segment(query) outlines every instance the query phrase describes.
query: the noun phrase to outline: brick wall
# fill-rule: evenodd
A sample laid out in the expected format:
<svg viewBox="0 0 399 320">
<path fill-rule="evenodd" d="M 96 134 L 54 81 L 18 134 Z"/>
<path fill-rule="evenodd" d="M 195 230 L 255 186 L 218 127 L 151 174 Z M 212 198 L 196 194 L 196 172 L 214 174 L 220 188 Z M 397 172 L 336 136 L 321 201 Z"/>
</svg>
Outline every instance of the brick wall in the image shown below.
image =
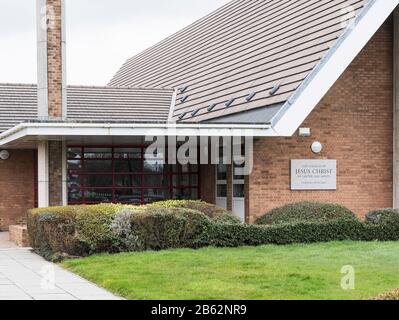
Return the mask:
<svg viewBox="0 0 399 320">
<path fill-rule="evenodd" d="M 26 221 L 26 214 L 27 210 L 33 208 L 35 203 L 35 151 L 31 150 L 10 150 L 10 158 L 7 160 L 0 160 L 0 231 L 8 230 L 8 225 L 19 224 Z"/>
<path fill-rule="evenodd" d="M 61 0 L 47 0 L 47 6 L 52 9 L 49 11 L 54 15 L 49 15 L 50 21 L 47 33 L 47 37 L 48 45 L 47 49 L 48 61 L 48 112 L 50 118 L 62 118 L 62 48 L 61 44 L 62 40 L 61 5 Z"/>
<path fill-rule="evenodd" d="M 305 200 L 335 202 L 345 205 L 361 216 L 371 209 L 386 207 L 391 207 L 393 202 L 392 170 L 393 156 L 393 46 L 393 26 L 391 18 L 383 26 L 311 114 L 302 126 L 312 128 L 312 137 L 308 138 L 295 137 L 287 138 L 266 138 L 255 141 L 254 170 L 249 178 L 247 206 L 250 216 L 250 221 L 271 209 L 287 203 Z M 290 159 L 336 159 L 338 163 L 338 191 L 290 191 Z M 320 155 L 313 155 L 309 146 L 316 140 L 322 142 L 324 149 Z"/>
</svg>

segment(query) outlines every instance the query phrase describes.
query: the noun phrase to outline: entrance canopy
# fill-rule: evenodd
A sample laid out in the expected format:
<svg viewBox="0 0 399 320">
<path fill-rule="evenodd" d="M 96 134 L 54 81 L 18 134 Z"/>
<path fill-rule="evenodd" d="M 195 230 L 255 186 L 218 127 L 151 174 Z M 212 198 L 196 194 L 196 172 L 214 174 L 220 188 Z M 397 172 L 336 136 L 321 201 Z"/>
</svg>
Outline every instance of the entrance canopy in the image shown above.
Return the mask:
<svg viewBox="0 0 399 320">
<path fill-rule="evenodd" d="M 99 123 L 37 122 L 35 123 L 22 123 L 0 134 L 0 147 L 13 149 L 16 148 L 36 148 L 38 141 L 50 140 L 59 141 L 69 141 L 73 143 L 103 143 L 110 144 L 116 141 L 120 145 L 124 140 L 131 142 L 133 138 L 136 139 L 145 137 L 164 136 L 177 136 L 188 137 L 192 136 L 207 137 L 219 136 L 242 137 L 257 137 L 276 136 L 270 125 L 220 124 L 175 124 L 171 123 L 165 124 L 150 123 L 146 124 L 135 123 Z"/>
</svg>

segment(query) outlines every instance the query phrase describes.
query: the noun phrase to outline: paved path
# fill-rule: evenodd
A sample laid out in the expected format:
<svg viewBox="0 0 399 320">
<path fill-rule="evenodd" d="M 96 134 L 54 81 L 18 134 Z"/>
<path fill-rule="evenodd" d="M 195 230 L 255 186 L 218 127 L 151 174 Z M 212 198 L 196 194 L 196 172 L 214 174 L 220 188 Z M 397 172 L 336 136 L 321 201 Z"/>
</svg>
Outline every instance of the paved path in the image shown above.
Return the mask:
<svg viewBox="0 0 399 320">
<path fill-rule="evenodd" d="M 84 279 L 62 268 L 55 264 L 46 262 L 43 258 L 33 253 L 29 249 L 25 249 L 16 248 L 13 244 L 8 241 L 8 233 L 0 233 L 0 300 L 119 300 L 120 298 Z"/>
</svg>

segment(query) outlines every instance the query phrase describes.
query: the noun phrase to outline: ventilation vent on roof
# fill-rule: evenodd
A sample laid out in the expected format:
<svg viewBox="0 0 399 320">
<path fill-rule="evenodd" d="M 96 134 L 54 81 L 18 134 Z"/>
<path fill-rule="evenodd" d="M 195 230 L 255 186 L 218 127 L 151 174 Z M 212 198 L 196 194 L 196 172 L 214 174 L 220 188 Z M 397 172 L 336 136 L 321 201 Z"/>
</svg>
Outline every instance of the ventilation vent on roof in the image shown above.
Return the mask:
<svg viewBox="0 0 399 320">
<path fill-rule="evenodd" d="M 179 117 L 179 120 L 183 120 L 187 114 L 187 112 L 182 113 Z"/>
<path fill-rule="evenodd" d="M 180 93 L 182 93 L 186 92 L 189 86 L 187 85 L 185 86 L 183 86 L 179 88 Z"/>
<path fill-rule="evenodd" d="M 230 100 L 226 102 L 225 106 L 228 107 L 229 107 L 234 103 L 235 99 L 236 98 L 231 98 Z"/>
<path fill-rule="evenodd" d="M 200 109 L 200 108 L 199 108 L 195 110 L 191 113 L 192 118 L 193 117 L 195 116 L 199 113 Z"/>
<path fill-rule="evenodd" d="M 271 89 L 269 93 L 271 94 L 269 95 L 275 95 L 280 88 L 281 86 L 281 82 L 280 82 L 276 84 L 275 85 L 275 86 Z"/>
<path fill-rule="evenodd" d="M 209 112 L 213 111 L 217 104 L 215 103 L 213 103 L 210 105 L 209 106 L 207 109 L 208 113 Z"/>
<path fill-rule="evenodd" d="M 188 96 L 183 96 L 185 97 L 180 98 L 181 103 L 184 103 L 188 98 Z"/>
<path fill-rule="evenodd" d="M 246 98 L 246 101 L 249 102 L 254 98 L 257 93 L 255 92 L 250 93 Z"/>
</svg>

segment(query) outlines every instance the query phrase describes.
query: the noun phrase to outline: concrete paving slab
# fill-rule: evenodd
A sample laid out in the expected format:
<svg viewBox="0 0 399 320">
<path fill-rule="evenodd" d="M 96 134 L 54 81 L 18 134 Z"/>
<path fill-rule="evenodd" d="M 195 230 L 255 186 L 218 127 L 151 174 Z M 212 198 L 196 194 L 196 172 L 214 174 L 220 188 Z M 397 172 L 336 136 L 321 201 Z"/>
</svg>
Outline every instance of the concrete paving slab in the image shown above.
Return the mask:
<svg viewBox="0 0 399 320">
<path fill-rule="evenodd" d="M 0 233 L 0 300 L 120 300 L 122 299 L 90 282 L 66 270 L 55 264 L 47 262 L 41 257 L 32 252 L 29 248 L 19 248 L 8 241 L 8 233 Z"/>
</svg>

